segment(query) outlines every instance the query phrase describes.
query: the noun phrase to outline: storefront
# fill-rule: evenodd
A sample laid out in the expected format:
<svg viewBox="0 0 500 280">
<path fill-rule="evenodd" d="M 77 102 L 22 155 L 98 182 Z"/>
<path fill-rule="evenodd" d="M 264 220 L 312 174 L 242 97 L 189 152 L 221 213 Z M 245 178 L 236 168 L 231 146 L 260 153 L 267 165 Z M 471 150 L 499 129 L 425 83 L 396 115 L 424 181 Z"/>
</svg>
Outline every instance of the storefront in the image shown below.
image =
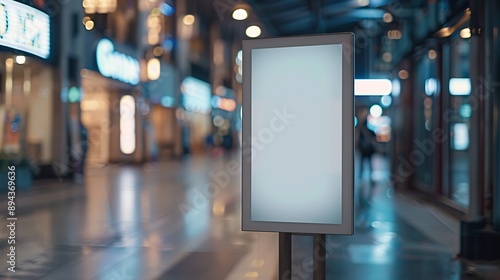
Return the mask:
<svg viewBox="0 0 500 280">
<path fill-rule="evenodd" d="M 397 137 L 394 142 L 393 172 L 394 176 L 393 181 L 401 186 L 410 181 L 412 187 L 432 197 L 439 197 L 438 201 L 464 212 L 469 205 L 470 179 L 470 169 L 476 167 L 470 166 L 470 139 L 471 116 L 477 103 L 471 100 L 470 59 L 470 31 L 468 27 L 467 12 L 460 22 L 454 25 L 454 32 L 445 34 L 439 38 L 429 38 L 417 47 L 413 55 L 406 58 L 395 71 L 395 78 L 401 85 L 401 94 L 395 97 L 394 115 L 406 120 L 394 127 Z"/>
<path fill-rule="evenodd" d="M 212 103 L 212 123 L 214 128 L 213 131 L 213 146 L 221 146 L 227 150 L 230 150 L 239 144 L 239 132 L 241 129 L 241 106 L 237 105 L 235 92 L 230 89 L 220 85 L 221 86 L 216 87 L 215 94 L 212 98 L 211 105 Z"/>
<path fill-rule="evenodd" d="M 204 150 L 207 136 L 212 133 L 212 125 L 211 112 L 212 108 L 211 103 L 212 93 L 210 84 L 195 78 L 189 76 L 184 79 L 181 86 L 182 98 L 182 106 L 184 110 L 178 116 L 181 121 L 183 144 L 184 152 L 200 152 Z"/>
<path fill-rule="evenodd" d="M 93 53 L 88 61 L 86 69 L 81 70 L 82 97 L 80 105 L 82 123 L 87 128 L 88 142 L 87 166 L 101 165 L 116 162 L 139 162 L 143 160 L 144 150 L 143 116 L 149 112 L 149 105 L 144 101 L 142 88 L 137 86 L 140 82 L 140 65 L 132 51 L 123 46 L 118 45 L 107 38 L 102 38 L 96 44 Z"/>
<path fill-rule="evenodd" d="M 148 134 L 153 136 L 147 143 L 150 159 L 169 158 L 177 156 L 181 154 L 181 133 L 179 123 L 177 119 L 177 113 L 181 106 L 180 101 L 180 80 L 178 71 L 172 66 L 162 61 L 160 64 L 160 75 L 158 79 L 150 81 L 144 85 L 151 105 L 150 118 L 151 126 Z"/>
<path fill-rule="evenodd" d="M 2 153 L 13 154 L 22 154 L 29 157 L 39 165 L 50 165 L 55 159 L 55 134 L 53 123 L 57 117 L 54 112 L 60 100 L 58 92 L 59 85 L 55 83 L 57 74 L 56 68 L 50 60 L 52 55 L 51 38 L 51 20 L 49 16 L 40 10 L 17 2 L 0 0 L 0 119 L 0 148 Z"/>
</svg>

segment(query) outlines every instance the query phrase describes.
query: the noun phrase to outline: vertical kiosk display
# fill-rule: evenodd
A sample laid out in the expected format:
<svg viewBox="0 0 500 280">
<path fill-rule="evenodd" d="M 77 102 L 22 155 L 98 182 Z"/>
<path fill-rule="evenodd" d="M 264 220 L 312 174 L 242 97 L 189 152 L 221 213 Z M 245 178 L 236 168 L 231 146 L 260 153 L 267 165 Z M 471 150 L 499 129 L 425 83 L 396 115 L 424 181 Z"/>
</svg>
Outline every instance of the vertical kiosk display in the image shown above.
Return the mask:
<svg viewBox="0 0 500 280">
<path fill-rule="evenodd" d="M 353 234 L 354 96 L 354 36 L 351 32 L 338 34 L 247 40 L 243 40 L 243 93 L 242 206 L 242 229 L 249 231 L 268 231 L 288 233 L 327 234 Z"/>
</svg>

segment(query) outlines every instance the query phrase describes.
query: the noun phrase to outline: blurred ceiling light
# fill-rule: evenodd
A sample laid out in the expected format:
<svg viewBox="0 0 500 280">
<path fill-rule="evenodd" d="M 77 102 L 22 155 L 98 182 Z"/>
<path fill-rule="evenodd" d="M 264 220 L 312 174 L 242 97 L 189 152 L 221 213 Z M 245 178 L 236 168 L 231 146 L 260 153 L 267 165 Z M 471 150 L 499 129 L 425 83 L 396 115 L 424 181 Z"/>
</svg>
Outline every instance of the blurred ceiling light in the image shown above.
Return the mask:
<svg viewBox="0 0 500 280">
<path fill-rule="evenodd" d="M 377 104 L 371 106 L 369 111 L 372 116 L 376 118 L 378 118 L 382 116 L 383 111 L 382 107 Z"/>
<path fill-rule="evenodd" d="M 392 82 L 392 95 L 395 96 L 399 96 L 401 91 L 401 85 L 399 79 L 395 78 Z"/>
<path fill-rule="evenodd" d="M 246 30 L 246 35 L 251 38 L 255 38 L 260 36 L 261 34 L 261 28 L 259 26 L 253 25 L 251 26 L 249 26 Z"/>
<path fill-rule="evenodd" d="M 368 6 L 370 3 L 370 1 L 368 0 L 358 0 L 358 4 L 361 6 Z"/>
<path fill-rule="evenodd" d="M 161 10 L 159 8 L 155 8 L 151 11 L 151 15 L 158 17 L 161 15 Z"/>
<path fill-rule="evenodd" d="M 152 14 L 148 16 L 147 23 L 147 27 L 150 28 L 155 28 L 160 27 L 160 20 L 158 16 Z"/>
<path fill-rule="evenodd" d="M 195 21 L 195 17 L 192 15 L 185 15 L 183 18 L 183 23 L 186 25 L 193 25 Z"/>
<path fill-rule="evenodd" d="M 408 79 L 409 75 L 408 71 L 404 70 L 400 70 L 398 73 L 398 77 L 403 80 Z"/>
<path fill-rule="evenodd" d="M 432 49 L 428 51 L 428 55 L 429 59 L 433 60 L 437 58 L 437 52 L 434 50 Z"/>
<path fill-rule="evenodd" d="M 149 59 L 147 66 L 148 79 L 151 80 L 155 80 L 159 79 L 161 72 L 161 67 L 160 60 L 156 58 Z"/>
<path fill-rule="evenodd" d="M 160 37 L 159 35 L 154 33 L 150 33 L 149 35 L 148 33 L 148 42 L 150 45 L 154 45 L 159 43 L 160 41 Z"/>
<path fill-rule="evenodd" d="M 160 46 L 156 46 L 153 50 L 153 54 L 158 57 L 162 55 L 163 53 L 163 48 Z"/>
<path fill-rule="evenodd" d="M 382 59 L 386 62 L 391 62 L 392 60 L 392 54 L 388 52 L 387 52 L 383 54 Z"/>
<path fill-rule="evenodd" d="M 222 126 L 224 122 L 224 118 L 218 115 L 214 117 L 213 122 L 214 126 L 218 127 Z"/>
<path fill-rule="evenodd" d="M 83 0 L 82 5 L 85 9 L 85 13 L 90 14 L 101 13 L 99 14 L 111 13 L 115 11 L 117 6 L 117 0 Z"/>
<path fill-rule="evenodd" d="M 434 35 L 434 36 L 443 38 L 451 36 L 453 34 L 469 21 L 471 17 L 471 13 L 470 8 L 467 8 L 463 14 L 463 16 L 454 24 L 448 27 L 444 27 L 437 31 Z"/>
<path fill-rule="evenodd" d="M 238 20 L 243 20 L 247 19 L 248 15 L 247 11 L 246 10 L 242 8 L 237 8 L 239 9 L 234 10 L 232 14 L 233 19 Z"/>
<path fill-rule="evenodd" d="M 437 36 L 440 37 L 448 37 L 452 35 L 454 31 L 454 29 L 449 27 L 444 27 L 442 28 L 437 32 Z"/>
<path fill-rule="evenodd" d="M 159 6 L 159 8 L 160 12 L 166 16 L 168 16 L 173 15 L 174 11 L 175 11 L 173 7 L 170 5 L 166 3 L 161 3 Z"/>
<path fill-rule="evenodd" d="M 387 36 L 389 39 L 398 40 L 402 38 L 402 34 L 401 31 L 397 30 L 390 30 L 387 32 Z"/>
<path fill-rule="evenodd" d="M 241 66 L 242 64 L 242 50 L 239 50 L 236 57 L 235 61 L 237 65 Z"/>
<path fill-rule="evenodd" d="M 212 103 L 212 107 L 230 112 L 234 111 L 236 108 L 236 104 L 235 100 L 226 98 L 224 98 L 217 96 L 213 96 L 211 101 Z"/>
<path fill-rule="evenodd" d="M 387 95 L 382 97 L 380 102 L 382 106 L 387 107 L 389 107 L 392 103 L 392 97 L 389 95 Z"/>
<path fill-rule="evenodd" d="M 85 25 L 86 30 L 92 30 L 94 27 L 94 22 L 91 20 L 90 20 L 86 22 Z"/>
<path fill-rule="evenodd" d="M 378 96 L 389 95 L 392 90 L 392 84 L 390 80 L 386 79 L 355 79 L 354 89 L 355 95 L 360 96 Z"/>
<path fill-rule="evenodd" d="M 467 28 L 462 29 L 460 32 L 460 37 L 464 39 L 467 39 L 471 37 L 471 32 L 470 28 L 467 27 Z"/>
<path fill-rule="evenodd" d="M 227 90 L 224 86 L 220 85 L 216 87 L 215 91 L 216 95 L 222 96 L 226 96 L 225 95 L 227 91 Z"/>
<path fill-rule="evenodd" d="M 16 56 L 15 60 L 17 64 L 21 64 L 20 65 L 25 63 L 26 61 L 26 57 L 21 55 L 17 56 Z"/>
<path fill-rule="evenodd" d="M 174 41 L 171 39 L 165 39 L 162 43 L 162 45 L 163 49 L 167 51 L 171 51 L 174 45 Z"/>
<path fill-rule="evenodd" d="M 384 13 L 383 17 L 383 21 L 386 23 L 391 23 L 393 21 L 393 17 L 391 13 L 387 12 L 385 13 Z"/>
<path fill-rule="evenodd" d="M 426 95 L 431 96 L 434 94 L 436 94 L 438 89 L 438 81 L 434 78 L 430 78 L 425 80 L 425 91 Z"/>
<path fill-rule="evenodd" d="M 88 16 L 85 16 L 82 20 L 82 24 L 84 25 L 89 21 L 92 19 Z"/>
<path fill-rule="evenodd" d="M 449 82 L 449 91 L 451 95 L 470 95 L 471 91 L 471 82 L 469 78 L 451 78 Z"/>
</svg>

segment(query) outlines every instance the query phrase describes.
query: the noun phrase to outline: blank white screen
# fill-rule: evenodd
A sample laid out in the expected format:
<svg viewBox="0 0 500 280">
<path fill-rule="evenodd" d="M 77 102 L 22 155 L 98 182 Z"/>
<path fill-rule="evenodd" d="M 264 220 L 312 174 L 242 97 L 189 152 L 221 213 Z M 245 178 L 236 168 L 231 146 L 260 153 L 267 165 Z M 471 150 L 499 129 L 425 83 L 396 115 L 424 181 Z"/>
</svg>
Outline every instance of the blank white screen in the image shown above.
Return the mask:
<svg viewBox="0 0 500 280">
<path fill-rule="evenodd" d="M 251 218 L 252 221 L 336 224 L 342 224 L 342 160 L 342 44 L 258 49 L 252 49 L 252 79 L 251 84 L 252 108 Z"/>
</svg>

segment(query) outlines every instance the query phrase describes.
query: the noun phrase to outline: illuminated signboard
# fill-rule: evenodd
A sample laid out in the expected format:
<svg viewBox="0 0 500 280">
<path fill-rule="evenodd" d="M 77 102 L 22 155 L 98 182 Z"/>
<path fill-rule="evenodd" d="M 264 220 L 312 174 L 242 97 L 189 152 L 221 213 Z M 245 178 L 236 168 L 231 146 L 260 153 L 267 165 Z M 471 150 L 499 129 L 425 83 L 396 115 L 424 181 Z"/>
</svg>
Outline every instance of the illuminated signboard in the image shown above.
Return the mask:
<svg viewBox="0 0 500 280">
<path fill-rule="evenodd" d="M 30 53 L 45 59 L 49 58 L 50 52 L 50 19 L 48 15 L 38 10 L 14 1 L 0 0 L 0 45 L 16 49 Z"/>
<path fill-rule="evenodd" d="M 471 91 L 471 82 L 469 78 L 451 78 L 449 81 L 449 91 L 451 95 L 470 95 Z"/>
<path fill-rule="evenodd" d="M 124 95 L 120 100 L 120 150 L 125 154 L 132 154 L 136 149 L 135 119 L 135 99 L 129 95 Z"/>
<path fill-rule="evenodd" d="M 133 85 L 137 85 L 140 81 L 140 66 L 139 61 L 131 56 L 115 51 L 113 43 L 108 39 L 101 39 L 97 45 L 96 54 L 97 64 L 99 71 L 103 76 L 111 78 Z"/>
<path fill-rule="evenodd" d="M 210 113 L 211 109 L 211 88 L 209 84 L 200 80 L 196 79 L 192 77 L 186 77 L 182 83 L 183 102 L 185 110 L 189 111 L 206 114 Z"/>
<path fill-rule="evenodd" d="M 337 34 L 297 37 L 286 37 L 243 41 L 243 112 L 242 183 L 242 230 L 324 234 L 353 234 L 354 94 L 353 47 L 354 37 L 352 33 Z"/>
</svg>

